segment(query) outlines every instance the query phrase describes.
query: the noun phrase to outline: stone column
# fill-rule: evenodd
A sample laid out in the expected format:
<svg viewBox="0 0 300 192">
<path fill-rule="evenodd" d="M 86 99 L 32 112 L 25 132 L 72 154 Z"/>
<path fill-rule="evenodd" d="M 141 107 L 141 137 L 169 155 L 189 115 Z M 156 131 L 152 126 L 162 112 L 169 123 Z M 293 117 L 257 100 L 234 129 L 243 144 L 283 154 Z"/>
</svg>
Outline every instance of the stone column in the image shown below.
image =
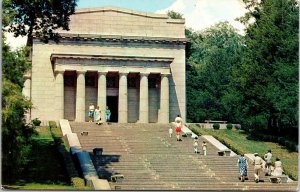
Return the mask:
<svg viewBox="0 0 300 192">
<path fill-rule="evenodd" d="M 31 75 L 29 74 L 27 74 L 23 76 L 25 80 L 23 90 L 22 88 L 22 93 L 26 98 L 27 100 L 31 101 Z M 26 123 L 30 123 L 31 119 L 31 109 L 29 109 L 25 114 Z"/>
<path fill-rule="evenodd" d="M 85 115 L 86 117 L 85 110 L 85 71 L 77 71 L 77 80 L 76 97 L 76 117 L 75 121 L 78 122 L 85 122 Z"/>
<path fill-rule="evenodd" d="M 168 74 L 161 74 L 161 79 L 160 96 L 160 108 L 158 114 L 158 123 L 169 123 L 169 83 Z"/>
<path fill-rule="evenodd" d="M 119 82 L 119 96 L 118 111 L 119 109 L 118 116 L 118 122 L 121 123 L 127 123 L 128 121 L 128 96 L 127 81 L 127 77 L 128 73 L 120 73 Z"/>
<path fill-rule="evenodd" d="M 148 77 L 149 73 L 140 73 L 140 93 L 139 110 L 139 123 L 149 123 L 149 101 L 148 84 Z"/>
<path fill-rule="evenodd" d="M 56 71 L 55 83 L 56 89 L 55 88 L 56 93 L 55 98 L 56 108 L 57 120 L 64 119 L 64 71 Z"/>
<path fill-rule="evenodd" d="M 106 101 L 106 95 L 107 97 L 106 88 L 107 90 L 106 83 L 106 72 L 98 72 L 98 91 L 97 104 L 99 107 L 101 111 L 101 121 L 105 122 L 106 121 L 105 117 Z"/>
<path fill-rule="evenodd" d="M 31 76 L 26 74 L 26 75 L 23 76 L 25 80 L 23 89 L 22 90 L 22 94 L 29 100 L 31 100 Z"/>
</svg>

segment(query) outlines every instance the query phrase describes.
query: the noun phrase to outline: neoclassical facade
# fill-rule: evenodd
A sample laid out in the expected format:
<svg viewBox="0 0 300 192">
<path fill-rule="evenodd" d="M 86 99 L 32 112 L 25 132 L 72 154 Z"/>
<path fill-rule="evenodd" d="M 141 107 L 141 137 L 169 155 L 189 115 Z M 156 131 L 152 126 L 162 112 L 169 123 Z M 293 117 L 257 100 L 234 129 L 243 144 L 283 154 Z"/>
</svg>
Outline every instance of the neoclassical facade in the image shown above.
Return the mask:
<svg viewBox="0 0 300 192">
<path fill-rule="evenodd" d="M 81 122 L 87 121 L 88 105 L 92 103 L 100 107 L 102 119 L 104 119 L 104 110 L 107 105 L 111 111 L 111 121 L 122 123 L 170 123 L 179 113 L 185 121 L 186 115 L 186 94 L 185 87 L 186 83 L 185 68 L 185 47 L 186 41 L 184 23 L 184 19 L 169 19 L 167 15 L 155 14 L 110 7 L 102 7 L 90 9 L 79 9 L 71 18 L 69 31 L 60 31 L 62 38 L 58 44 L 52 42 L 45 44 L 34 38 L 32 53 L 32 69 L 30 74 L 25 76 L 26 80 L 23 92 L 32 102 L 34 106 L 29 115 L 31 119 L 38 118 L 43 121 L 66 119 Z"/>
</svg>

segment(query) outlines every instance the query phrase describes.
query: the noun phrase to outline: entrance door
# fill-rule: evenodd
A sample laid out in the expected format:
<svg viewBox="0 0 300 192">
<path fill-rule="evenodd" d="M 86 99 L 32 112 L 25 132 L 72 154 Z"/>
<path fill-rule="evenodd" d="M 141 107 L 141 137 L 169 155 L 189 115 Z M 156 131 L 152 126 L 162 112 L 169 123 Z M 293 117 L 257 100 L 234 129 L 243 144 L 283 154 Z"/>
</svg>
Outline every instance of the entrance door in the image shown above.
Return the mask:
<svg viewBox="0 0 300 192">
<path fill-rule="evenodd" d="M 107 105 L 109 108 L 111 112 L 110 122 L 118 122 L 118 96 L 107 96 Z"/>
</svg>

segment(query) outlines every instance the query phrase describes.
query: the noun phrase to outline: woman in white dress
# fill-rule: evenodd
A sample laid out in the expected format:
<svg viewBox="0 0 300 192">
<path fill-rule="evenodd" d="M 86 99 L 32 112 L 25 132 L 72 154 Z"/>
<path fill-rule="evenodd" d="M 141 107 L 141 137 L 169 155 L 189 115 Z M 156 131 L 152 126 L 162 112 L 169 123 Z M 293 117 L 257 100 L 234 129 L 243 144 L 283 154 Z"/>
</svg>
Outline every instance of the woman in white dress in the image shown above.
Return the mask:
<svg viewBox="0 0 300 192">
<path fill-rule="evenodd" d="M 101 116 L 101 112 L 99 108 L 99 106 L 97 106 L 94 112 L 94 121 L 96 124 L 100 124 Z"/>
<path fill-rule="evenodd" d="M 282 165 L 282 161 L 281 163 L 280 158 L 276 157 L 276 160 L 274 166 L 274 170 L 273 175 L 276 176 L 281 176 L 283 172 Z"/>
</svg>

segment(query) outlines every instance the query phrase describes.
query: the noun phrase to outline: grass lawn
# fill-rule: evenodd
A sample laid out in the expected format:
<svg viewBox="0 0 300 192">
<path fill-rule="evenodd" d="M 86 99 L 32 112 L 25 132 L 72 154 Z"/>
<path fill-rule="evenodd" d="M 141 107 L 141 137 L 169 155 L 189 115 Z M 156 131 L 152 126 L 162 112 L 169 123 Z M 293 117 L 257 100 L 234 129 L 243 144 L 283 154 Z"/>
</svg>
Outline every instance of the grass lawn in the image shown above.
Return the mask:
<svg viewBox="0 0 300 192">
<path fill-rule="evenodd" d="M 91 188 L 78 189 L 70 185 L 70 183 L 63 160 L 56 147 L 53 139 L 51 133 L 50 128 L 45 126 L 41 126 L 36 128 L 38 135 L 34 136 L 34 140 L 33 145 L 28 158 L 29 162 L 27 166 L 22 168 L 25 170 L 16 183 L 12 185 L 6 185 L 2 186 L 6 189 L 19 190 L 87 190 Z"/>
<path fill-rule="evenodd" d="M 230 148 L 234 151 L 239 154 L 244 153 L 253 153 L 257 152 L 262 158 L 268 149 L 272 149 L 273 159 L 273 163 L 278 155 L 281 159 L 285 173 L 289 175 L 293 179 L 298 180 L 298 152 L 290 152 L 284 147 L 276 143 L 251 140 L 247 139 L 247 134 L 242 130 L 230 130 L 224 129 L 218 130 L 201 128 L 195 125 L 190 125 L 190 129 L 199 135 L 211 135 L 213 136 Z"/>
</svg>

